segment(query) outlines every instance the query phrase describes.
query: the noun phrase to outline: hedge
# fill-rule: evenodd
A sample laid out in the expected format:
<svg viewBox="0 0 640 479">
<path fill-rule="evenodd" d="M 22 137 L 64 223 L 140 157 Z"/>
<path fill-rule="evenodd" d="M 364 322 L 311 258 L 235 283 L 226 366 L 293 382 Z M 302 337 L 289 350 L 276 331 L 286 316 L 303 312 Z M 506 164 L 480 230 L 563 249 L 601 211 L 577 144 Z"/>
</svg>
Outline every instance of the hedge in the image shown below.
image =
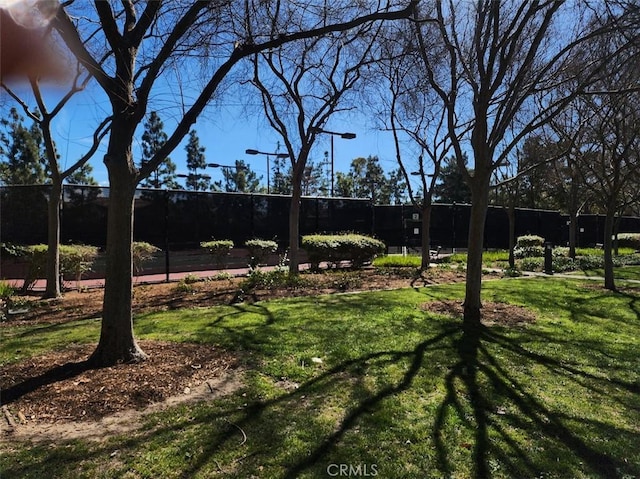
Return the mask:
<svg viewBox="0 0 640 479">
<path fill-rule="evenodd" d="M 302 237 L 302 246 L 307 253 L 312 269 L 318 269 L 320 262 L 326 261 L 331 265 L 335 265 L 341 261 L 350 261 L 353 268 L 360 268 L 366 263 L 371 262 L 378 254 L 382 254 L 386 249 L 385 244 L 381 241 L 374 238 L 363 235 L 355 234 L 344 234 L 342 235 L 310 235 Z"/>
<path fill-rule="evenodd" d="M 60 257 L 60 271 L 63 276 L 72 276 L 78 283 L 84 273 L 91 270 L 94 261 L 98 254 L 98 247 L 87 245 L 60 245 L 59 253 Z M 44 244 L 26 246 L 28 262 L 28 268 L 23 287 L 23 291 L 29 290 L 37 279 L 45 276 L 46 268 L 48 246 Z"/>
<path fill-rule="evenodd" d="M 640 250 L 640 233 L 619 233 L 618 236 L 618 247 L 627 247 L 632 248 L 635 250 Z"/>
<path fill-rule="evenodd" d="M 245 245 L 248 249 L 250 260 L 249 265 L 254 268 L 260 264 L 264 264 L 269 256 L 277 251 L 278 246 L 276 242 L 271 240 L 253 239 L 245 242 Z"/>
<path fill-rule="evenodd" d="M 215 261 L 218 268 L 222 267 L 224 258 L 229 255 L 234 246 L 233 240 L 212 240 L 207 242 L 201 242 L 200 245 L 201 247 L 206 249 L 209 253 L 213 255 Z"/>
</svg>

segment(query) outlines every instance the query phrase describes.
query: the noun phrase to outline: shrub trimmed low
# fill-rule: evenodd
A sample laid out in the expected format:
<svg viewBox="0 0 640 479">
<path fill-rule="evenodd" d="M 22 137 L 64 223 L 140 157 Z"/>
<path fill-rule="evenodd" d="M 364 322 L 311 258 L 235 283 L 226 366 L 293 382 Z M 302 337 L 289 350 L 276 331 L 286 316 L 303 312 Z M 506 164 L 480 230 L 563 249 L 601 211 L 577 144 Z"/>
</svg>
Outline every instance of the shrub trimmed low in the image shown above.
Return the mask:
<svg viewBox="0 0 640 479">
<path fill-rule="evenodd" d="M 331 266 L 345 260 L 351 262 L 352 267 L 359 268 L 365 264 L 372 261 L 379 254 L 383 254 L 386 248 L 384 242 L 368 236 L 356 234 L 344 234 L 340 235 L 310 235 L 302 237 L 302 246 L 307 253 L 312 269 L 318 269 L 320 262 L 327 261 Z"/>
<path fill-rule="evenodd" d="M 618 247 L 628 247 L 640 252 L 640 233 L 619 233 L 618 236 Z"/>
<path fill-rule="evenodd" d="M 250 259 L 249 263 L 252 268 L 265 263 L 269 255 L 275 253 L 277 250 L 278 246 L 276 242 L 272 240 L 253 239 L 245 242 L 245 245 L 248 250 Z"/>
<path fill-rule="evenodd" d="M 514 257 L 518 259 L 540 257 L 544 256 L 544 238 L 536 235 L 525 235 L 517 238 L 516 245 L 514 248 Z"/>
<path fill-rule="evenodd" d="M 161 250 L 157 247 L 147 242 L 133 242 L 132 247 L 132 251 L 134 271 L 137 276 L 143 271 L 142 263 L 152 258 L 154 254 Z"/>
<path fill-rule="evenodd" d="M 224 258 L 230 254 L 234 246 L 233 240 L 213 240 L 206 242 L 201 242 L 200 245 L 201 247 L 206 249 L 209 253 L 213 255 L 215 261 L 218 268 L 222 267 Z"/>
<path fill-rule="evenodd" d="M 63 276 L 72 276 L 76 282 L 80 281 L 84 273 L 90 271 L 98 254 L 98 247 L 87 245 L 60 245 L 59 253 L 60 255 L 60 271 Z M 48 246 L 44 244 L 26 246 L 28 262 L 28 268 L 23 287 L 23 292 L 31 288 L 37 279 L 45 276 L 46 268 Z"/>
</svg>

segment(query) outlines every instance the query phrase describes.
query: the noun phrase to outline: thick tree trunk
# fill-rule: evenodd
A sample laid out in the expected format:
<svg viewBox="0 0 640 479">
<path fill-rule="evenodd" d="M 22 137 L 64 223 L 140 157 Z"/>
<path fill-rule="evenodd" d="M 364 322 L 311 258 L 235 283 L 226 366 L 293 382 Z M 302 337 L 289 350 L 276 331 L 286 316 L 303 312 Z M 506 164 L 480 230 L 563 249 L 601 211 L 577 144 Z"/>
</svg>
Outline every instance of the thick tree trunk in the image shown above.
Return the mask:
<svg viewBox="0 0 640 479">
<path fill-rule="evenodd" d="M 487 181 L 480 185 L 480 178 L 474 178 L 475 184 L 472 188 L 472 201 L 469 224 L 468 248 L 465 298 L 464 303 L 464 323 L 479 324 L 481 317 L 481 306 L 482 268 L 483 250 L 484 244 L 484 231 L 489 199 L 489 181 L 487 176 Z"/>
<path fill-rule="evenodd" d="M 48 209 L 48 243 L 46 273 L 46 283 L 45 298 L 57 298 L 61 296 L 60 273 L 59 248 L 60 240 L 60 206 L 62 198 L 62 180 L 57 178 L 53 178 L 49 200 Z"/>
<path fill-rule="evenodd" d="M 112 134 L 107 155 L 105 159 L 109 173 L 110 188 L 109 193 L 105 286 L 100 341 L 90 360 L 95 366 L 105 366 L 119 363 L 138 362 L 145 359 L 146 355 L 135 341 L 133 330 L 132 305 L 133 266 L 132 257 L 133 227 L 133 211 L 136 182 L 136 175 L 131 156 L 131 142 L 126 141 L 132 130 L 126 121 L 117 128 L 112 128 Z"/>
<path fill-rule="evenodd" d="M 607 207 L 604 228 L 604 238 L 603 242 L 604 256 L 604 278 L 605 276 L 604 285 L 605 289 L 615 291 L 616 289 L 614 277 L 613 260 L 612 254 L 613 244 L 612 238 L 614 229 L 615 214 L 616 210 L 614 202 L 610 201 Z"/>
<path fill-rule="evenodd" d="M 422 207 L 422 224 L 421 222 L 422 229 L 421 244 L 422 252 L 421 265 L 421 269 L 424 270 L 428 269 L 430 264 L 430 250 L 431 246 L 430 239 L 430 223 L 432 207 L 430 204 L 424 204 Z"/>
<path fill-rule="evenodd" d="M 289 216 L 289 275 L 297 275 L 299 271 L 299 223 L 301 194 L 301 186 L 299 181 L 293 181 L 291 202 Z"/>
</svg>

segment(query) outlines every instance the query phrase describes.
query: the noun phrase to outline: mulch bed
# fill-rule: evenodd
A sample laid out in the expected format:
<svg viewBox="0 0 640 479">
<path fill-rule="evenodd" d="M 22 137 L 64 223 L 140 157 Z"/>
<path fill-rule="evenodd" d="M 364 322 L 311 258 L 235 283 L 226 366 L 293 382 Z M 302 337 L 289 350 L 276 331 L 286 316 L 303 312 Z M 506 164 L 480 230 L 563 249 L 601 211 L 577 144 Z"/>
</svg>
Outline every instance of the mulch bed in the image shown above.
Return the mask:
<svg viewBox="0 0 640 479">
<path fill-rule="evenodd" d="M 95 420 L 123 410 L 143 408 L 154 402 L 161 402 L 172 396 L 186 393 L 208 379 L 224 374 L 228 370 L 237 367 L 237 362 L 230 353 L 208 345 L 151 341 L 139 341 L 140 346 L 149 356 L 148 360 L 135 364 L 121 364 L 107 368 L 89 369 L 86 362 L 96 345 L 75 346 L 61 351 L 56 351 L 3 367 L 0 376 L 0 384 L 3 404 L 11 415 L 20 422 L 49 422 Z"/>
</svg>

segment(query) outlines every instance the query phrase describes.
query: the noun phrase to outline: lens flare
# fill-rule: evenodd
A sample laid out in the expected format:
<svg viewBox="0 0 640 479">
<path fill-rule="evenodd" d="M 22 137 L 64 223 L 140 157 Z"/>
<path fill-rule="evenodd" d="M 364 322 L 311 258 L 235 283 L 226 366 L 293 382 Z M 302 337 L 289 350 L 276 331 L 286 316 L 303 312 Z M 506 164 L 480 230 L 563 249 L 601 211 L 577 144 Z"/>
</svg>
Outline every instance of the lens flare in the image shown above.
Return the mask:
<svg viewBox="0 0 640 479">
<path fill-rule="evenodd" d="M 60 5 L 58 0 L 0 0 L 0 8 L 4 9 L 12 18 L 14 22 L 26 28 L 35 29 L 46 27 L 55 16 Z"/>
</svg>

